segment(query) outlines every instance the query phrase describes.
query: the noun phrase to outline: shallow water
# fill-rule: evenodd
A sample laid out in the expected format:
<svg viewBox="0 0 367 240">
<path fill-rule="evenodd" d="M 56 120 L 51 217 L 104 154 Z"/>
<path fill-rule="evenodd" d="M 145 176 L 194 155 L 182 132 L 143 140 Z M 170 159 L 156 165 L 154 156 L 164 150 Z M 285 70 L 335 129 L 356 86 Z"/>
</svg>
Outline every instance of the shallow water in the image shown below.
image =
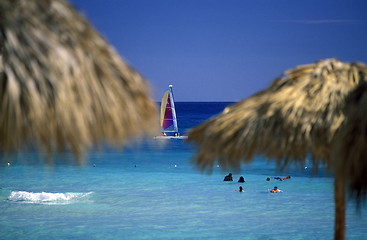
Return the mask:
<svg viewBox="0 0 367 240">
<path fill-rule="evenodd" d="M 234 182 L 223 182 L 223 178 L 227 173 L 216 167 L 211 175 L 201 174 L 190 162 L 195 150 L 181 140 L 171 140 L 163 147 L 155 139 L 136 147 L 127 148 L 124 152 L 107 149 L 102 152 L 92 152 L 88 155 L 85 166 L 81 167 L 72 163 L 70 155 L 66 154 L 52 166 L 45 166 L 35 153 L 23 153 L 9 160 L 10 166 L 4 163 L 0 166 L 0 239 L 333 239 L 334 210 L 333 189 L 333 179 L 324 174 L 313 178 L 310 172 L 311 166 L 302 170 L 292 166 L 282 173 L 277 172 L 275 164 L 259 157 L 249 165 L 244 165 L 241 171 L 234 174 Z M 360 213 L 356 212 L 354 202 L 349 200 L 347 210 L 347 239 L 367 239 L 367 208 L 362 206 Z M 181 119 L 186 119 L 183 129 L 187 129 L 204 120 L 222 109 L 226 104 L 213 104 L 215 110 L 195 114 L 196 104 L 182 105 Z M 266 181 L 267 177 L 292 175 L 291 180 L 281 181 L 276 180 Z M 284 192 L 273 194 L 267 191 L 277 185 Z M 240 176 L 245 176 L 246 183 L 236 183 Z M 240 185 L 244 187 L 245 193 L 236 192 Z"/>
</svg>

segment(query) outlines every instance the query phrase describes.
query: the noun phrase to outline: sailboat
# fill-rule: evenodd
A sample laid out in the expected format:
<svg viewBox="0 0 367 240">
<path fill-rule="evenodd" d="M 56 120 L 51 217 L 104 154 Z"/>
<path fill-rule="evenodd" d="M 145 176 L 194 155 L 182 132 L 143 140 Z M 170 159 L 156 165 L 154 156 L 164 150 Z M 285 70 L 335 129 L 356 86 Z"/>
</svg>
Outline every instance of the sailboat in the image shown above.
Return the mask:
<svg viewBox="0 0 367 240">
<path fill-rule="evenodd" d="M 178 128 L 178 125 L 176 112 L 174 99 L 173 92 L 173 85 L 169 85 L 169 86 L 168 90 L 164 93 L 161 103 L 160 125 L 161 125 L 162 136 L 157 136 L 154 138 L 167 139 L 185 139 L 188 137 L 186 136 L 180 136 Z"/>
</svg>

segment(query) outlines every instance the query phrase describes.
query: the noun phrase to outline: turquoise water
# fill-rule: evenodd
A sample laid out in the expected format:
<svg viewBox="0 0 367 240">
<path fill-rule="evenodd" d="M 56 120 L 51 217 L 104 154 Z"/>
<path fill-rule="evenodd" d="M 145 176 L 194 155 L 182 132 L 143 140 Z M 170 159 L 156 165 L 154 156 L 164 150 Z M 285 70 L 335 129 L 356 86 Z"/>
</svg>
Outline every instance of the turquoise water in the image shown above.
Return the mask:
<svg viewBox="0 0 367 240">
<path fill-rule="evenodd" d="M 211 175 L 201 174 L 190 162 L 195 150 L 181 140 L 171 140 L 164 146 L 155 140 L 150 140 L 138 146 L 128 148 L 123 151 L 108 150 L 88 153 L 86 164 L 82 167 L 75 165 L 68 154 L 63 155 L 64 160 L 57 160 L 53 166 L 46 166 L 35 153 L 23 153 L 9 160 L 9 167 L 4 161 L 0 167 L 0 239 L 333 239 L 334 210 L 333 197 L 333 179 L 322 173 L 316 177 L 312 177 L 310 170 L 311 166 L 302 170 L 291 166 L 282 173 L 278 172 L 274 164 L 258 157 L 249 165 L 244 165 L 239 173 L 233 172 L 234 182 L 223 182 L 223 177 L 229 172 L 222 172 L 217 166 Z M 199 103 L 178 103 L 177 108 L 182 123 L 181 128 L 185 131 L 225 108 L 225 103 L 208 103 L 209 110 L 202 111 Z M 363 206 L 360 212 L 356 212 L 354 202 L 349 200 L 347 210 L 347 239 L 367 239 L 367 208 Z M 292 175 L 292 179 L 285 181 L 265 181 L 267 177 Z M 277 185 L 284 192 L 273 194 L 267 191 Z M 246 183 L 237 183 L 239 176 L 245 176 Z M 236 191 L 242 185 L 246 192 L 240 193 Z"/>
</svg>

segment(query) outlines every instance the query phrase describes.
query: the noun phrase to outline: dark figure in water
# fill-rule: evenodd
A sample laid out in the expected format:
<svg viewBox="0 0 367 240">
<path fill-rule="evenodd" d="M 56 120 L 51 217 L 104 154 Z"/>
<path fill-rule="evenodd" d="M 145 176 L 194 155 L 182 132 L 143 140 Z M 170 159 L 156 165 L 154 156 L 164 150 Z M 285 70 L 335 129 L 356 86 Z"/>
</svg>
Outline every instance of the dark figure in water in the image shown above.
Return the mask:
<svg viewBox="0 0 367 240">
<path fill-rule="evenodd" d="M 270 180 L 269 176 L 267 179 L 266 177 L 266 181 L 270 181 Z"/>
<path fill-rule="evenodd" d="M 238 182 L 243 183 L 245 182 L 245 180 L 243 176 L 241 176 L 238 181 Z"/>
<path fill-rule="evenodd" d="M 243 187 L 241 185 L 239 188 L 239 192 L 244 192 Z"/>
<path fill-rule="evenodd" d="M 269 191 L 272 193 L 276 193 L 281 192 L 283 191 L 277 188 L 279 187 L 275 186 L 274 188 Z"/>
<path fill-rule="evenodd" d="M 291 176 L 289 176 L 282 178 L 278 177 L 274 177 L 274 179 L 279 180 L 281 181 L 286 180 L 291 178 Z"/>
<path fill-rule="evenodd" d="M 291 176 L 286 176 L 288 177 L 282 178 L 281 177 L 280 181 L 286 180 L 291 178 Z"/>
<path fill-rule="evenodd" d="M 232 174 L 233 173 L 229 173 L 228 175 L 224 177 L 224 181 L 233 181 Z"/>
</svg>

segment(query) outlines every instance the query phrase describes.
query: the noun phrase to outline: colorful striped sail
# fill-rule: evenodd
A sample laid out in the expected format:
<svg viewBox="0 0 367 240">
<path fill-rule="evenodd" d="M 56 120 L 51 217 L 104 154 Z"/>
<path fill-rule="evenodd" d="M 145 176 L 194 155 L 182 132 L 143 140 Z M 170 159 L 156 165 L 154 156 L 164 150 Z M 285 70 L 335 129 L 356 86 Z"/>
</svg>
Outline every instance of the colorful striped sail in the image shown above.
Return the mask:
<svg viewBox="0 0 367 240">
<path fill-rule="evenodd" d="M 176 114 L 174 101 L 173 96 L 172 85 L 169 85 L 169 90 L 166 91 L 162 99 L 161 104 L 161 124 L 162 132 L 177 132 L 178 134 L 178 127 Z"/>
</svg>

